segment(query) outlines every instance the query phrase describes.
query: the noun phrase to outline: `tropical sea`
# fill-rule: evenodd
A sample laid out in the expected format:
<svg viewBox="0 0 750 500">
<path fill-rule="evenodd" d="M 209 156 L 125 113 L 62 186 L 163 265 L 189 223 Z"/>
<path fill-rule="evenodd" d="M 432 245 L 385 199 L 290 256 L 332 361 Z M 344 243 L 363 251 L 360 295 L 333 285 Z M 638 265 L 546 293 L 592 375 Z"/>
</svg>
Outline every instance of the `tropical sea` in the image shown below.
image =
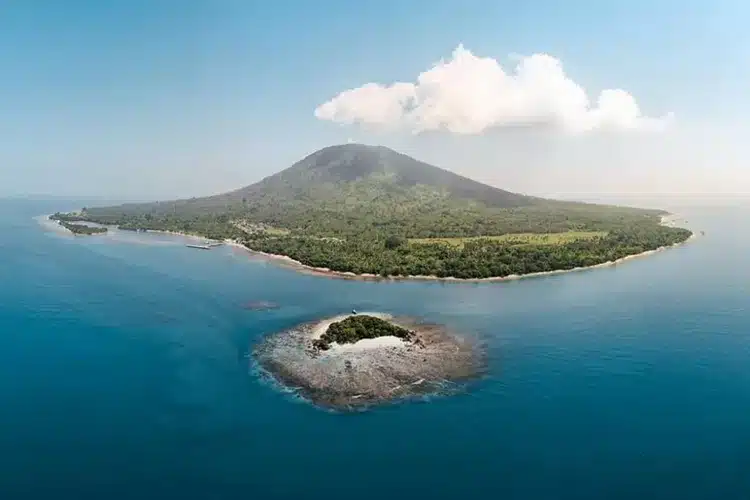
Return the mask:
<svg viewBox="0 0 750 500">
<path fill-rule="evenodd" d="M 186 248 L 180 236 L 121 234 L 77 238 L 51 230 L 35 216 L 80 207 L 79 202 L 0 200 L 0 499 L 277 499 L 489 498 L 518 499 L 750 499 L 750 288 L 748 208 L 685 209 L 690 227 L 707 234 L 686 245 L 609 268 L 504 283 L 358 282 L 303 275 L 226 246 L 208 251 Z M 257 370 L 249 354 L 265 335 L 314 319 L 354 309 L 424 318 L 479 337 L 487 351 L 488 373 L 457 394 L 376 408 L 362 413 L 335 413 L 317 408 L 274 385 Z M 243 306 L 259 300 L 279 303 L 278 310 L 252 311 Z"/>
</svg>

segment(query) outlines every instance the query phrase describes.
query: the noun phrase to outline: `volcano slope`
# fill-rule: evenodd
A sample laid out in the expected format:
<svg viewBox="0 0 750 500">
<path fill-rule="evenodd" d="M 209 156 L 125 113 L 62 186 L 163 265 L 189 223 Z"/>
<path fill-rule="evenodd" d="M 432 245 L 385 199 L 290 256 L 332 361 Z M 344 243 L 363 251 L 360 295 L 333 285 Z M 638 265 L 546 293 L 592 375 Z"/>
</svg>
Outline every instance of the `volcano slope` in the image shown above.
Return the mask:
<svg viewBox="0 0 750 500">
<path fill-rule="evenodd" d="M 68 223 L 81 220 L 116 225 L 122 229 L 175 231 L 219 239 L 232 239 L 255 251 L 289 257 L 307 266 L 339 272 L 395 277 L 424 276 L 474 279 L 545 272 L 591 266 L 683 242 L 692 235 L 690 230 L 660 225 L 665 211 L 551 200 L 514 193 L 483 184 L 381 146 L 349 144 L 324 148 L 311 154 L 290 167 L 249 186 L 219 195 L 171 201 L 84 208 L 78 212 L 54 215 Z"/>
</svg>

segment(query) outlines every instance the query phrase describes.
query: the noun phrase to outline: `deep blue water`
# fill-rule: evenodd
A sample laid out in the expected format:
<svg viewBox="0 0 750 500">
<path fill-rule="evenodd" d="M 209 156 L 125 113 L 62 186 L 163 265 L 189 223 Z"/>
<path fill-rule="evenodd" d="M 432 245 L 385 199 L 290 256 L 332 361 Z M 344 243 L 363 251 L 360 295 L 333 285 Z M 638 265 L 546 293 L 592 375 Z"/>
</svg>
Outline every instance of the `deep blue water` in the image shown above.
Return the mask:
<svg viewBox="0 0 750 500">
<path fill-rule="evenodd" d="M 502 284 L 363 283 L 304 276 L 226 249 L 207 251 L 190 250 L 175 238 L 151 236 L 146 239 L 72 238 L 44 230 L 32 217 L 76 204 L 0 201 L 0 499 L 74 498 L 79 499 L 391 498 L 616 499 L 750 499 L 750 323 L 749 212 L 734 208 L 690 211 L 690 223 L 708 234 L 692 244 L 612 268 Z M 355 308 L 425 317 L 482 337 L 489 349 L 489 374 L 461 395 L 381 408 L 355 415 L 327 413 L 282 392 L 260 379 L 246 355 L 262 336 L 315 318 Z M 272 300 L 283 305 L 278 311 L 252 312 L 241 307 L 250 300 Z"/>
</svg>

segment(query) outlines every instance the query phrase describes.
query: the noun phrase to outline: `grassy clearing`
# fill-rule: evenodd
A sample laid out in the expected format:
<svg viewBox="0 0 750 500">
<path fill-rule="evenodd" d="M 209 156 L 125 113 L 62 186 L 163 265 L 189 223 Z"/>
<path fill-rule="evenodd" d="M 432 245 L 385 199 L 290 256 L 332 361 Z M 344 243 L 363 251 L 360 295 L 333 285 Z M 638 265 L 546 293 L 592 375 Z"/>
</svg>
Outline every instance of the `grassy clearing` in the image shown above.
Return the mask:
<svg viewBox="0 0 750 500">
<path fill-rule="evenodd" d="M 267 235 L 276 237 L 289 235 L 291 232 L 287 229 L 274 227 L 264 224 L 254 223 L 243 220 L 230 221 L 234 226 L 248 234 L 253 235 L 251 234 L 263 233 Z"/>
<path fill-rule="evenodd" d="M 489 240 L 502 242 L 511 245 L 558 245 L 581 239 L 590 239 L 605 236 L 607 232 L 597 231 L 569 231 L 571 232 L 553 233 L 526 233 L 508 234 L 496 236 L 469 237 L 465 238 L 426 238 L 410 239 L 408 243 L 415 244 L 445 244 L 457 247 L 463 247 L 466 242 L 481 240 Z"/>
<path fill-rule="evenodd" d="M 266 233 L 267 235 L 272 236 L 285 236 L 290 234 L 290 231 L 288 229 L 269 227 L 265 227 L 262 231 Z"/>
</svg>

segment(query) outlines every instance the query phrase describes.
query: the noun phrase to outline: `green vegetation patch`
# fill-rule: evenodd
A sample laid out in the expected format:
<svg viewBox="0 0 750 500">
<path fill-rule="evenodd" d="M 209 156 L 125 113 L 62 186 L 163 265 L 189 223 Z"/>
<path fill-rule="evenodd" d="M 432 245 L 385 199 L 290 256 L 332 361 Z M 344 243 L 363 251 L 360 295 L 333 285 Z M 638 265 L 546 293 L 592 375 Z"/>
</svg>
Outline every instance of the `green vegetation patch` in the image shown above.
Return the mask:
<svg viewBox="0 0 750 500">
<path fill-rule="evenodd" d="M 379 318 L 367 315 L 353 315 L 341 321 L 332 323 L 321 337 L 313 342 L 314 347 L 321 350 L 327 350 L 333 342 L 340 344 L 349 343 L 354 343 L 360 340 L 376 338 L 386 336 L 394 336 L 406 341 L 413 339 L 414 332 Z"/>
<path fill-rule="evenodd" d="M 231 224 L 247 234 L 263 233 L 269 236 L 287 236 L 290 232 L 288 229 L 280 228 L 261 223 L 255 223 L 251 221 L 243 219 L 231 221 Z"/>
<path fill-rule="evenodd" d="M 284 236 L 290 234 L 290 231 L 287 229 L 270 227 L 270 228 L 265 229 L 264 232 L 270 236 Z"/>
<path fill-rule="evenodd" d="M 493 236 L 489 236 L 445 238 L 415 238 L 409 239 L 409 243 L 414 244 L 443 244 L 458 248 L 462 248 L 468 243 L 472 242 L 491 241 L 500 242 L 511 245 L 557 245 L 579 240 L 585 240 L 604 237 L 608 233 L 604 231 L 566 231 L 568 232 L 550 233 L 524 233 L 508 234 Z"/>
<path fill-rule="evenodd" d="M 102 234 L 107 232 L 109 230 L 105 227 L 95 227 L 89 226 L 82 224 L 76 224 L 63 221 L 58 221 L 61 226 L 67 229 L 73 233 L 77 235 L 89 235 Z"/>
</svg>

